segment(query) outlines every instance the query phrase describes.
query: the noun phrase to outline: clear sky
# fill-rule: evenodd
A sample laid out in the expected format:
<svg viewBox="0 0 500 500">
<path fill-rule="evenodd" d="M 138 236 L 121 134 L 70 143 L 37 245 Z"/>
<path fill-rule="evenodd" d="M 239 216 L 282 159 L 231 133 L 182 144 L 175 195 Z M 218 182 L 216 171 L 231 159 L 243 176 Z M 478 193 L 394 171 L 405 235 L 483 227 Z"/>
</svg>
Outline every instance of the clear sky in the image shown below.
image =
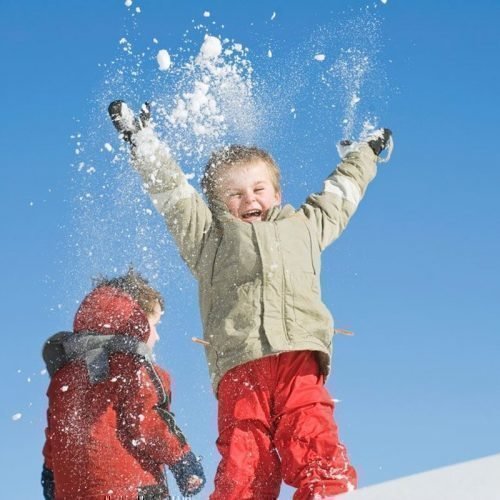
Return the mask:
<svg viewBox="0 0 500 500">
<path fill-rule="evenodd" d="M 299 206 L 309 192 L 321 189 L 322 181 L 338 161 L 335 144 L 346 133 L 358 134 L 365 119 L 394 130 L 395 148 L 391 161 L 383 166 L 343 236 L 324 253 L 322 283 L 324 300 L 336 318 L 336 327 L 354 330 L 354 337 L 335 337 L 334 370 L 327 385 L 339 402 L 335 411 L 341 434 L 359 474 L 361 486 L 500 452 L 500 214 L 499 203 L 500 3 L 496 0 L 477 0 L 473 2 L 371 0 L 242 2 L 214 1 L 134 1 L 129 9 L 122 1 L 25 2 L 2 0 L 0 7 L 0 91 L 2 106 L 0 187 L 3 288 L 1 307 L 5 357 L 1 364 L 2 404 L 0 409 L 2 498 L 38 499 L 48 377 L 39 354 L 44 340 L 57 331 L 70 329 L 75 309 L 97 273 L 115 275 L 132 262 L 164 293 L 168 307 L 161 326 L 157 357 L 174 378 L 173 408 L 195 451 L 202 455 L 210 484 L 199 497 L 207 498 L 217 463 L 215 399 L 211 392 L 202 348 L 190 340 L 201 335 L 195 283 L 178 257 L 162 223 L 120 153 L 118 140 L 106 116 L 106 106 L 113 98 L 126 98 L 134 108 L 151 97 L 167 106 L 197 78 L 183 64 L 200 49 L 205 32 L 222 39 L 226 49 L 239 42 L 246 49 L 238 59 L 233 51 L 225 60 L 254 92 L 238 113 L 233 101 L 227 107 L 229 129 L 224 138 L 255 142 L 270 151 L 282 166 L 285 200 Z M 211 144 L 178 132 L 175 145 L 186 171 L 198 175 Z M 171 71 L 160 72 L 156 59 L 158 49 L 167 49 L 173 62 Z M 173 134 L 164 120 L 160 129 L 169 138 Z M 282 498 L 291 498 L 290 490 L 284 488 Z"/>
</svg>

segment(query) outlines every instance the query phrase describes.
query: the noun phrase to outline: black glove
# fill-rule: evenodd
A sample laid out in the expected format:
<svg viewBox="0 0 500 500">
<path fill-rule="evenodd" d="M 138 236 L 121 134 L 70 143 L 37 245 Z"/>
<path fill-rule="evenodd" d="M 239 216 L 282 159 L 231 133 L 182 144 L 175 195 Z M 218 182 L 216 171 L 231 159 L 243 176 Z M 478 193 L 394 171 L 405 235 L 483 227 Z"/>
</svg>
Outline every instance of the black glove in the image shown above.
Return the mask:
<svg viewBox="0 0 500 500">
<path fill-rule="evenodd" d="M 55 500 L 55 487 L 54 478 L 52 470 L 48 469 L 44 463 L 41 476 L 41 482 L 43 490 L 43 495 L 45 500 Z"/>
<path fill-rule="evenodd" d="M 182 496 L 193 496 L 200 492 L 206 482 L 205 476 L 200 459 L 197 458 L 192 451 L 189 451 L 175 463 L 169 467 L 175 479 Z"/>
<path fill-rule="evenodd" d="M 137 118 L 124 101 L 118 100 L 114 100 L 108 107 L 108 112 L 115 128 L 118 130 L 126 142 L 132 143 L 132 137 L 136 132 L 148 126 L 151 118 L 150 103 L 147 102 L 142 105 L 141 110 Z"/>
<path fill-rule="evenodd" d="M 386 148 L 392 135 L 392 131 L 388 128 L 384 128 L 379 131 L 381 132 L 379 136 L 368 141 L 368 144 L 376 155 L 379 156 L 382 151 Z"/>
</svg>

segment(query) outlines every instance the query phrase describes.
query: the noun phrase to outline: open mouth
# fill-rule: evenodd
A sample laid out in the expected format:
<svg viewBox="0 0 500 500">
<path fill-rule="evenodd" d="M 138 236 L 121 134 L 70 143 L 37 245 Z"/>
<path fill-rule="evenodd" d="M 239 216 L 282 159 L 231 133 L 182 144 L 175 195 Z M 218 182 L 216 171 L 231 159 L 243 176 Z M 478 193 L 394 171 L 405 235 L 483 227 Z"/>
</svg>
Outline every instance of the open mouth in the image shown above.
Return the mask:
<svg viewBox="0 0 500 500">
<path fill-rule="evenodd" d="M 263 211 L 258 209 L 254 209 L 246 212 L 242 214 L 241 218 L 246 221 L 261 220 L 262 215 Z"/>
</svg>

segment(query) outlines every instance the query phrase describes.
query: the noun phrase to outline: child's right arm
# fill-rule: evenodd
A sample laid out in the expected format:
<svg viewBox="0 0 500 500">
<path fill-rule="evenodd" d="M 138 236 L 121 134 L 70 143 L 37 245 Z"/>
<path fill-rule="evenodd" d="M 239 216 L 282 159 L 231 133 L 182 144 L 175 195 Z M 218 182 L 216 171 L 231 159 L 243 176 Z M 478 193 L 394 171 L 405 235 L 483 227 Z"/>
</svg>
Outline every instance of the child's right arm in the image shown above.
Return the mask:
<svg viewBox="0 0 500 500">
<path fill-rule="evenodd" d="M 201 196 L 188 182 L 186 177 L 173 158 L 165 145 L 161 143 L 151 127 L 147 127 L 135 133 L 132 151 L 133 164 L 136 170 L 140 173 L 145 187 L 149 193 L 155 207 L 165 220 L 169 229 L 175 240 L 182 256 L 192 271 L 196 276 L 199 259 L 204 241 L 212 222 L 212 214 Z"/>
<path fill-rule="evenodd" d="M 201 197 L 188 182 L 184 174 L 166 147 L 158 138 L 150 121 L 150 105 L 146 102 L 142 107 L 140 113 L 136 116 L 123 101 L 117 100 L 109 105 L 108 110 L 111 120 L 123 139 L 131 145 L 132 161 L 135 169 L 139 172 L 157 210 L 164 218 L 179 248 L 181 255 L 196 276 L 202 246 L 212 221 L 212 214 Z"/>
</svg>

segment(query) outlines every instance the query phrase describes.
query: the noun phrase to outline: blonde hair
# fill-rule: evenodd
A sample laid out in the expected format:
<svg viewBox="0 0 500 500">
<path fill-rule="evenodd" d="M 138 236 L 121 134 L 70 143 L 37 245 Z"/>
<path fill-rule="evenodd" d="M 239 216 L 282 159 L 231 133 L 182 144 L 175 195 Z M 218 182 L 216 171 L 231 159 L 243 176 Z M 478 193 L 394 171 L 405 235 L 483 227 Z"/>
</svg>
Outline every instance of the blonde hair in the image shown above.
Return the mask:
<svg viewBox="0 0 500 500">
<path fill-rule="evenodd" d="M 274 188 L 277 192 L 281 192 L 281 174 L 278 166 L 270 154 L 263 150 L 254 146 L 230 145 L 216 151 L 212 153 L 205 167 L 201 182 L 201 186 L 208 200 L 211 201 L 217 197 L 217 189 L 220 172 L 225 168 L 239 166 L 243 166 L 254 160 L 262 160 L 268 168 Z"/>
</svg>

